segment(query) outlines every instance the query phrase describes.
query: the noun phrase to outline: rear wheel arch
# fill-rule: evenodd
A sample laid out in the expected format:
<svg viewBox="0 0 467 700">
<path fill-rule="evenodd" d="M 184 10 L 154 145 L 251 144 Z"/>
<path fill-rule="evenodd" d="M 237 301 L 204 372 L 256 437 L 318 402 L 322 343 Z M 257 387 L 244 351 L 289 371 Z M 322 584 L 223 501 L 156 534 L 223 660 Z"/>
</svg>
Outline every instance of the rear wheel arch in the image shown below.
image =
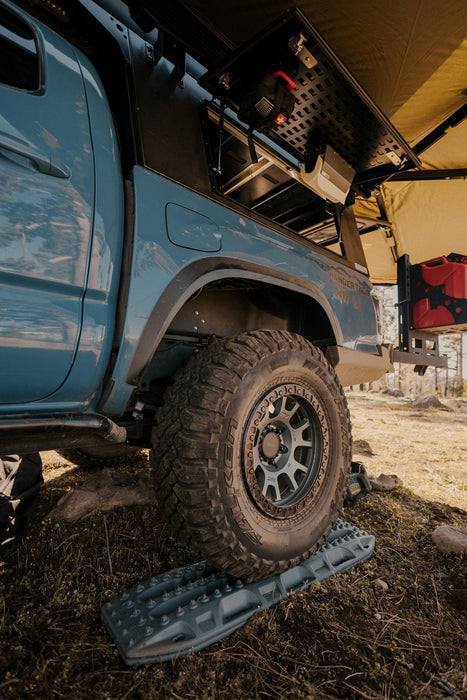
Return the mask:
<svg viewBox="0 0 467 700">
<path fill-rule="evenodd" d="M 190 343 L 194 346 L 202 339 L 212 337 L 232 337 L 241 333 L 260 329 L 267 330 L 283 330 L 299 334 L 320 348 L 338 344 L 342 337 L 341 330 L 329 304 L 319 291 L 309 285 L 304 287 L 263 275 L 259 280 L 256 271 L 223 270 L 200 278 L 197 285 L 189 287 L 191 296 L 182 300 L 171 299 L 168 290 L 151 315 L 129 372 L 127 381 L 146 389 L 153 380 L 170 378 L 174 371 L 184 365 L 187 357 L 168 363 L 169 371 L 164 374 L 158 359 L 158 352 L 166 348 L 166 343 Z M 161 319 L 161 308 L 167 316 L 167 308 L 172 309 L 169 318 Z"/>
<path fill-rule="evenodd" d="M 171 321 L 168 331 L 208 334 L 212 334 L 218 337 L 231 336 L 260 328 L 272 330 L 286 330 L 297 333 L 316 344 L 336 344 L 337 327 L 331 321 L 330 309 L 325 309 L 323 303 L 307 290 L 298 291 L 284 287 L 272 282 L 257 282 L 247 279 L 234 279 L 227 277 L 219 282 L 203 286 L 187 301 Z M 234 315 L 233 323 L 228 327 L 228 319 Z M 213 317 L 211 324 L 209 316 Z"/>
</svg>

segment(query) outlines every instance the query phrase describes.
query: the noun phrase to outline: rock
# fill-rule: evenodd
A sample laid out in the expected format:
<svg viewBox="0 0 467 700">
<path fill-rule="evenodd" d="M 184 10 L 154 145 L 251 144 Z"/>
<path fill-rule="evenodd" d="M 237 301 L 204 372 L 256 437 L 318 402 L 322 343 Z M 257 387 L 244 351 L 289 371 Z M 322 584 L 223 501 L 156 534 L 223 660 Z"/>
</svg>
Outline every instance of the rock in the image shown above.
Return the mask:
<svg viewBox="0 0 467 700">
<path fill-rule="evenodd" d="M 390 491 L 403 484 L 402 480 L 396 475 L 389 475 L 381 474 L 375 479 L 369 479 L 373 490 L 378 491 Z"/>
<path fill-rule="evenodd" d="M 373 582 L 375 587 L 379 588 L 382 592 L 386 593 L 389 589 L 389 587 L 387 583 L 383 580 L 378 578 Z"/>
<path fill-rule="evenodd" d="M 375 454 L 372 449 L 370 445 L 366 440 L 361 439 L 359 440 L 353 440 L 353 451 L 356 453 L 374 456 Z"/>
<path fill-rule="evenodd" d="M 59 501 L 54 509 L 50 512 L 49 517 L 54 520 L 65 520 L 74 521 L 88 516 L 97 511 L 108 511 L 116 507 L 138 504 L 156 503 L 156 498 L 150 474 L 145 472 L 139 475 L 121 472 L 108 468 L 104 468 L 87 479 L 76 489 L 64 495 Z"/>
<path fill-rule="evenodd" d="M 448 525 L 444 525 L 436 528 L 432 534 L 433 541 L 441 552 L 446 553 L 454 553 L 467 554 L 467 530 L 458 528 Z"/>
<path fill-rule="evenodd" d="M 395 397 L 404 397 L 404 393 L 401 389 L 386 387 L 380 391 L 382 392 L 380 393 L 387 395 Z"/>
<path fill-rule="evenodd" d="M 394 397 L 404 397 L 404 392 L 400 389 L 392 389 L 390 395 Z"/>
<path fill-rule="evenodd" d="M 412 403 L 413 407 L 424 408 L 428 408 L 432 407 L 437 408 L 448 408 L 443 405 L 435 395 L 431 395 L 421 396 L 417 397 Z"/>
</svg>

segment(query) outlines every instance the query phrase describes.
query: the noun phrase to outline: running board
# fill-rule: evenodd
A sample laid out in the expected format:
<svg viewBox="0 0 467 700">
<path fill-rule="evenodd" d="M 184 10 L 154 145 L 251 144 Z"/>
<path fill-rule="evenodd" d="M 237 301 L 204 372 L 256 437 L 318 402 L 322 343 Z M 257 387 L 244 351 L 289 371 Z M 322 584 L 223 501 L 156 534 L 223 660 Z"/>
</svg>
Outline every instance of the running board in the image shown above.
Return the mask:
<svg viewBox="0 0 467 700">
<path fill-rule="evenodd" d="M 254 613 L 268 608 L 287 597 L 291 593 L 307 590 L 313 583 L 324 581 L 334 574 L 345 571 L 370 557 L 374 550 L 375 542 L 374 536 L 343 520 L 339 520 L 323 546 L 304 563 L 280 574 L 254 582 L 245 582 L 217 570 L 207 562 L 200 562 L 152 578 L 133 587 L 102 607 L 103 619 L 124 661 L 127 665 L 167 661 L 202 649 L 224 638 L 242 626 Z"/>
</svg>

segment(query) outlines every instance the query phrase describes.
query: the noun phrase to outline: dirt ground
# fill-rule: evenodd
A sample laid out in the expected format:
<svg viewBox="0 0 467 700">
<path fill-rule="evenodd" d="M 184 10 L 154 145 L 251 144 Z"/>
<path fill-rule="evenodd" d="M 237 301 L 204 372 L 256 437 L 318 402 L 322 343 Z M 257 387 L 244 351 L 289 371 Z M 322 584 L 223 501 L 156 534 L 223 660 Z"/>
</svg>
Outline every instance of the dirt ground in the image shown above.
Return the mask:
<svg viewBox="0 0 467 700">
<path fill-rule="evenodd" d="M 102 624 L 100 610 L 104 604 L 138 582 L 193 561 L 194 553 L 170 538 L 154 504 L 118 508 L 71 523 L 50 521 L 48 515 L 59 499 L 96 470 L 96 465 L 76 465 L 53 452 L 43 453 L 45 480 L 36 519 L 24 539 L 0 554 L 0 699 L 120 700 L 265 698 L 318 700 L 347 698 L 351 700 L 467 699 L 467 557 L 439 552 L 430 538 L 435 526 L 446 524 L 467 528 L 466 458 L 467 434 L 467 400 L 448 400 L 444 408 L 416 410 L 408 399 L 349 391 L 348 397 L 354 430 L 355 458 L 363 462 L 371 476 L 396 473 L 404 483 L 391 492 L 374 492 L 345 509 L 341 516 L 376 535 L 376 551 L 367 562 L 255 615 L 242 629 L 199 653 L 166 663 L 127 668 Z M 115 467 L 131 474 L 148 467 L 145 454 Z"/>
<path fill-rule="evenodd" d="M 371 476 L 376 477 L 381 473 L 398 475 L 406 487 L 413 490 L 418 496 L 467 509 L 467 399 L 440 399 L 441 408 L 420 409 L 413 406 L 413 400 L 405 397 L 393 397 L 376 393 L 353 392 L 349 391 L 347 395 L 352 420 L 355 458 L 362 461 Z M 366 441 L 367 447 L 361 442 Z"/>
</svg>

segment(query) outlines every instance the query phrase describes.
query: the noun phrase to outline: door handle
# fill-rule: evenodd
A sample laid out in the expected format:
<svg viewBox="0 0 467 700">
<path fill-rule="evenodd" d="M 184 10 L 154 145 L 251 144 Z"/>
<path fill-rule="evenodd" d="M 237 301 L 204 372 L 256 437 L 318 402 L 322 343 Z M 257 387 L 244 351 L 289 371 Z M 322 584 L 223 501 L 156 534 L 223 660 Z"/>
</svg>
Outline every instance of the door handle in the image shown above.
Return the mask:
<svg viewBox="0 0 467 700">
<path fill-rule="evenodd" d="M 65 179 L 70 177 L 70 171 L 64 166 L 59 165 L 53 162 L 49 156 L 45 156 L 30 148 L 25 143 L 10 137 L 3 132 L 0 135 L 0 149 L 14 154 L 29 160 L 36 168 L 40 172 L 51 176 Z"/>
</svg>

